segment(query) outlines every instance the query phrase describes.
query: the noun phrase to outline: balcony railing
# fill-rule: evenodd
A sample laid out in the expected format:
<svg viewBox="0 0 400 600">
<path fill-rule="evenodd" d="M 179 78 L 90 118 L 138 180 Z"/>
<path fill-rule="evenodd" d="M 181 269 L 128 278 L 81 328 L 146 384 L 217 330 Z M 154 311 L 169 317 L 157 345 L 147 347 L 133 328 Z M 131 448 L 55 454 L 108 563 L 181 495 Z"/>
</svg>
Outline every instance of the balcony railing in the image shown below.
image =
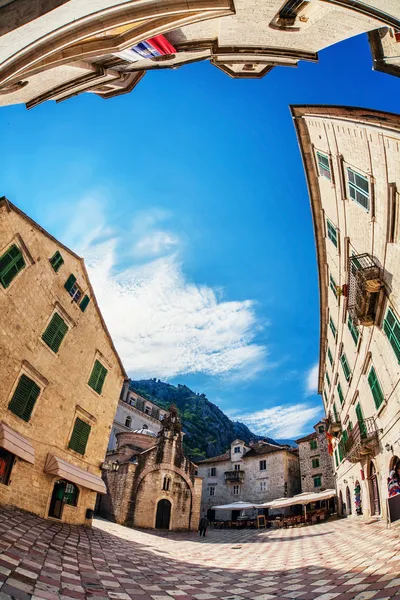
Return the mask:
<svg viewBox="0 0 400 600">
<path fill-rule="evenodd" d="M 340 419 L 333 414 L 332 413 L 328 415 L 327 424 L 327 432 L 336 437 L 342 430 L 342 425 Z"/>
<path fill-rule="evenodd" d="M 360 255 L 349 257 L 349 264 L 348 311 L 354 323 L 369 326 L 373 325 L 375 321 L 380 293 L 384 285 L 383 282 L 382 269 L 378 266 L 370 255 L 365 253 Z"/>
<path fill-rule="evenodd" d="M 347 440 L 344 445 L 345 454 L 348 461 L 356 463 L 363 459 L 366 455 L 373 454 L 376 450 L 378 443 L 378 430 L 374 418 L 371 417 L 357 423 L 351 431 Z"/>
<path fill-rule="evenodd" d="M 229 471 L 225 472 L 225 481 L 228 483 L 240 483 L 243 481 L 244 477 L 244 471 L 239 470 L 235 470 L 233 471 Z"/>
</svg>

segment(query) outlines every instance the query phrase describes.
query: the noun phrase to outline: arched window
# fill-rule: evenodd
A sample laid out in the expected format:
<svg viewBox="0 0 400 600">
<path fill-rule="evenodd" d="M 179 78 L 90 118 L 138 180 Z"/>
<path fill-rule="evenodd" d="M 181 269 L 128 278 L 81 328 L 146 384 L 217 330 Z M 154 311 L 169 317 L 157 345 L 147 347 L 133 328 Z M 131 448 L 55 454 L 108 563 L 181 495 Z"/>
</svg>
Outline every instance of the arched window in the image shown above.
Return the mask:
<svg viewBox="0 0 400 600">
<path fill-rule="evenodd" d="M 130 428 L 132 423 L 132 418 L 131 416 L 127 416 L 125 422 L 125 426 Z"/>
<path fill-rule="evenodd" d="M 166 475 L 163 480 L 163 488 L 161 488 L 165 491 L 169 491 L 170 489 L 171 480 L 170 476 Z"/>
</svg>

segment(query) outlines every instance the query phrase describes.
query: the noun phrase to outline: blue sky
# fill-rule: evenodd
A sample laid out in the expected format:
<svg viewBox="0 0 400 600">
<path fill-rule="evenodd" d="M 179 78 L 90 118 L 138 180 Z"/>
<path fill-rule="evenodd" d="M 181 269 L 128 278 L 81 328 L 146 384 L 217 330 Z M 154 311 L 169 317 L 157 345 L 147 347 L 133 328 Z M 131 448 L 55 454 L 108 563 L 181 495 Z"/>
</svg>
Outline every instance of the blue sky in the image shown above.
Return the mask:
<svg viewBox="0 0 400 600">
<path fill-rule="evenodd" d="M 256 432 L 278 438 L 295 437 L 307 432 L 322 414 L 322 404 L 316 393 L 316 368 L 319 344 L 319 308 L 315 251 L 308 196 L 299 150 L 288 106 L 295 103 L 356 105 L 392 111 L 398 110 L 399 80 L 373 70 L 366 36 L 360 36 L 321 52 L 319 65 L 300 63 L 298 69 L 276 68 L 262 80 L 232 80 L 208 63 L 197 63 L 177 70 L 148 73 L 131 94 L 106 101 L 88 93 L 60 104 L 46 103 L 28 112 L 23 106 L 3 108 L 0 113 L 3 148 L 0 191 L 58 238 L 86 258 L 99 303 L 130 377 L 134 378 L 158 377 L 173 383 L 184 383 L 207 396 L 228 414 L 246 422 Z"/>
</svg>

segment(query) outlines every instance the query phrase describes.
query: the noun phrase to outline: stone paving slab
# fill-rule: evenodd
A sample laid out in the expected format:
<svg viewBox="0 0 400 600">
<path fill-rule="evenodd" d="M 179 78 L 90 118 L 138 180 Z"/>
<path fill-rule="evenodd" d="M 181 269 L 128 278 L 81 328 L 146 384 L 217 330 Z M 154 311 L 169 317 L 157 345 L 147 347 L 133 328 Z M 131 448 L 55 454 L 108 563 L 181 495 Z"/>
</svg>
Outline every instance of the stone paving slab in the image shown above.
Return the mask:
<svg viewBox="0 0 400 600">
<path fill-rule="evenodd" d="M 400 599 L 400 528 L 386 529 L 382 523 L 348 519 L 288 530 L 208 530 L 206 538 L 199 538 L 196 533 L 157 533 L 129 529 L 103 520 L 96 520 L 92 529 L 49 521 L 15 510 L 0 508 L 0 600 L 85 600 L 334 600 L 369 600 Z"/>
</svg>

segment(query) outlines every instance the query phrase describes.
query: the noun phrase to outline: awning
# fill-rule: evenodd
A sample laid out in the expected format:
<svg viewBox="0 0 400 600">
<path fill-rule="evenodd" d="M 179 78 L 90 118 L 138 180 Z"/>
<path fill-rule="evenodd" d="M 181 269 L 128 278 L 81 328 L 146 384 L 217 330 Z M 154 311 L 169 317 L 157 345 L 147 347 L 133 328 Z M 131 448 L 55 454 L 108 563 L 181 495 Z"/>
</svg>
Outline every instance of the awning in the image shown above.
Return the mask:
<svg viewBox="0 0 400 600">
<path fill-rule="evenodd" d="M 31 443 L 25 438 L 14 430 L 10 428 L 7 424 L 0 420 L 0 446 L 9 452 L 34 465 L 34 449 Z"/>
<path fill-rule="evenodd" d="M 332 497 L 336 496 L 336 490 L 329 489 L 322 492 L 314 493 L 303 493 L 293 497 L 289 498 L 284 498 L 272 501 L 257 505 L 257 508 L 282 508 L 300 504 L 305 505 L 310 503 L 328 499 Z"/>
<path fill-rule="evenodd" d="M 75 484 L 80 485 L 96 492 L 106 494 L 107 490 L 104 481 L 99 477 L 49 453 L 47 457 L 44 472 L 60 477 Z"/>
<path fill-rule="evenodd" d="M 231 510 L 244 510 L 252 508 L 256 505 L 253 504 L 239 501 L 234 503 L 223 505 L 213 506 L 212 509 Z"/>
</svg>

